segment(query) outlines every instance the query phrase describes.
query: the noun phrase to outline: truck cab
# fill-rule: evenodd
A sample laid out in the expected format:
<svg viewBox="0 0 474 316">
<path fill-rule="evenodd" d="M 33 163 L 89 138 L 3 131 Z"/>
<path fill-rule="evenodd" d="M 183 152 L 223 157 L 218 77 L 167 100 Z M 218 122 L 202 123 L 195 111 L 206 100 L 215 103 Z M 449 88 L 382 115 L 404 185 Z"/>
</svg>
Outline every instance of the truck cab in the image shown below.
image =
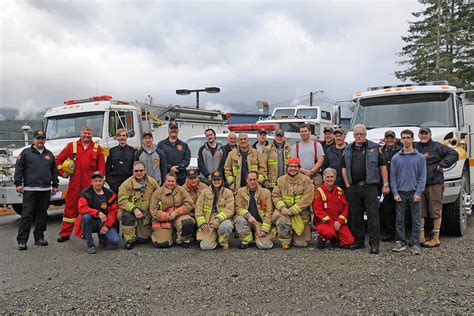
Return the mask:
<svg viewBox="0 0 474 316">
<path fill-rule="evenodd" d="M 472 130 L 474 122 L 473 105 L 467 101 L 464 91 L 450 85 L 446 82 L 427 82 L 429 83 L 409 84 L 368 88 L 366 92 L 358 92 L 353 96 L 354 112 L 350 128 L 352 132 L 355 125 L 362 124 L 367 127 L 367 139 L 378 143 L 382 141 L 385 130 L 392 129 L 398 137 L 403 129 L 410 129 L 414 132 L 416 142 L 420 125 L 430 126 L 432 133 L 432 139 L 452 148 L 459 153 L 459 160 L 450 168 L 445 170 L 445 188 L 443 200 L 443 224 L 445 232 L 455 235 L 462 235 L 466 229 L 467 215 L 471 213 L 474 172 L 474 149 L 472 139 Z M 353 141 L 353 135 L 350 131 L 347 137 L 348 142 Z"/>
<path fill-rule="evenodd" d="M 323 137 L 323 131 L 325 127 L 332 127 L 334 124 L 334 115 L 329 110 L 323 109 L 319 106 L 312 106 L 298 105 L 294 107 L 279 107 L 274 109 L 270 118 L 257 121 L 257 124 L 278 124 L 280 128 L 284 131 L 286 137 L 297 139 L 299 138 L 299 126 L 304 123 L 308 124 L 310 126 L 311 134 L 315 136 L 318 139 Z"/>
</svg>

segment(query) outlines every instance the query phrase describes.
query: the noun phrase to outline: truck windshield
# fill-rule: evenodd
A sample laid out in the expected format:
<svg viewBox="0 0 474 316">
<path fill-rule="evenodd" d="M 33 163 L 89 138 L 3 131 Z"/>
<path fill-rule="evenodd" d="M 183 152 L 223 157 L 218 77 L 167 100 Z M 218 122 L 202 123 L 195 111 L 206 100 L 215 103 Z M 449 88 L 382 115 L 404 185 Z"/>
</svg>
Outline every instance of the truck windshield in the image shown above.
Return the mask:
<svg viewBox="0 0 474 316">
<path fill-rule="evenodd" d="M 295 113 L 294 109 L 278 109 L 274 111 L 274 113 L 273 117 L 279 119 L 277 118 L 289 117 L 293 117 Z"/>
<path fill-rule="evenodd" d="M 433 93 L 431 94 L 417 94 L 390 96 L 364 99 L 360 100 L 353 118 L 351 126 L 351 131 L 356 124 L 362 124 L 369 128 L 408 126 L 417 126 L 426 125 L 432 127 L 450 127 L 455 126 L 455 122 L 453 101 L 451 95 L 447 93 Z"/>
<path fill-rule="evenodd" d="M 98 137 L 102 136 L 104 117 L 104 112 L 88 112 L 86 113 L 81 113 L 64 115 L 47 118 L 46 129 L 46 135 L 48 140 L 51 140 L 65 138 L 71 138 L 80 137 L 82 127 L 88 126 L 93 128 L 93 136 Z"/>
<path fill-rule="evenodd" d="M 317 119 L 317 109 L 315 108 L 313 109 L 298 109 L 296 115 L 300 118 L 313 119 Z"/>
</svg>

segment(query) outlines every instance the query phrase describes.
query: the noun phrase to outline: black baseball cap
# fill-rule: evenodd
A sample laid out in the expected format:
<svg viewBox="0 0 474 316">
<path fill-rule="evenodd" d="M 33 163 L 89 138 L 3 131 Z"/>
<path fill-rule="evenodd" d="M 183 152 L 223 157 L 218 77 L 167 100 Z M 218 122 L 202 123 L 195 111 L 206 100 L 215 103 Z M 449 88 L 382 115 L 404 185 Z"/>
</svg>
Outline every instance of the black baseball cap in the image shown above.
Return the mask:
<svg viewBox="0 0 474 316">
<path fill-rule="evenodd" d="M 173 120 L 169 122 L 168 128 L 179 128 L 177 121 Z"/>
<path fill-rule="evenodd" d="M 391 130 L 387 130 L 384 135 L 384 137 L 391 137 L 395 138 L 396 136 L 395 137 L 395 132 Z"/>
<path fill-rule="evenodd" d="M 264 128 L 260 128 L 258 131 L 258 134 L 263 134 L 261 133 L 265 134 L 269 134 L 268 133 Z"/>
<path fill-rule="evenodd" d="M 333 134 L 339 133 L 343 135 L 344 135 L 346 134 L 344 130 L 345 129 L 340 128 L 342 127 L 338 127 L 336 128 L 335 128 L 333 133 L 335 133 Z"/>
<path fill-rule="evenodd" d="M 197 170 L 195 169 L 188 169 L 186 172 L 186 177 L 189 178 L 197 177 L 198 175 Z"/>
<path fill-rule="evenodd" d="M 153 134 L 149 131 L 147 131 L 143 133 L 142 138 L 142 140 L 145 136 L 149 136 L 153 138 Z"/>
<path fill-rule="evenodd" d="M 34 132 L 34 138 L 41 139 L 45 139 L 46 137 L 45 132 L 42 130 L 38 130 Z"/>
<path fill-rule="evenodd" d="M 212 174 L 211 179 L 214 180 L 222 180 L 223 178 L 222 173 L 219 171 L 214 171 Z"/>
<path fill-rule="evenodd" d="M 275 131 L 275 135 L 278 136 L 285 136 L 285 134 L 283 130 L 282 129 L 278 129 Z"/>
<path fill-rule="evenodd" d="M 330 133 L 334 133 L 334 129 L 330 127 L 326 127 L 323 129 L 323 133 L 330 132 Z"/>
<path fill-rule="evenodd" d="M 104 179 L 104 177 L 103 173 L 99 171 L 96 171 L 92 173 L 91 178 L 91 179 L 98 178 Z"/>
<path fill-rule="evenodd" d="M 431 133 L 431 129 L 427 126 L 421 126 L 419 130 L 420 133 L 424 132 L 427 133 Z"/>
</svg>

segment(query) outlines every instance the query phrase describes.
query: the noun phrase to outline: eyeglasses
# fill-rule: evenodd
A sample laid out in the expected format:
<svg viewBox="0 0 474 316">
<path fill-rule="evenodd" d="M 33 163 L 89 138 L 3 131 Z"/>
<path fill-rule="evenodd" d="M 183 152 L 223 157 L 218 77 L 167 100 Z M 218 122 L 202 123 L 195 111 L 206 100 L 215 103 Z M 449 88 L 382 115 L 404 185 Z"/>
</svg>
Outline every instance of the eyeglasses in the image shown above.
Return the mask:
<svg viewBox="0 0 474 316">
<path fill-rule="evenodd" d="M 139 172 L 143 172 L 146 170 L 142 169 L 138 169 L 140 170 L 134 170 L 134 172 L 138 173 Z"/>
<path fill-rule="evenodd" d="M 366 135 L 366 133 L 354 133 L 355 136 L 362 136 Z"/>
</svg>

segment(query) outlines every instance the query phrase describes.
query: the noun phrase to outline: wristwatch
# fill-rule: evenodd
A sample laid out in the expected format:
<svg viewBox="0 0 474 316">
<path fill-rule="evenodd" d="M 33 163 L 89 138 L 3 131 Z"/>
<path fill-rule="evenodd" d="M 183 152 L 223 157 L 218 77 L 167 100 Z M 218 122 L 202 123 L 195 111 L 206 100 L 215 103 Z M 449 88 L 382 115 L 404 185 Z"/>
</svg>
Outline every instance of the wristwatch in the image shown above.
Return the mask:
<svg viewBox="0 0 474 316">
<path fill-rule="evenodd" d="M 387 183 L 383 184 L 383 187 L 389 187 L 389 185 L 390 184 Z"/>
</svg>

